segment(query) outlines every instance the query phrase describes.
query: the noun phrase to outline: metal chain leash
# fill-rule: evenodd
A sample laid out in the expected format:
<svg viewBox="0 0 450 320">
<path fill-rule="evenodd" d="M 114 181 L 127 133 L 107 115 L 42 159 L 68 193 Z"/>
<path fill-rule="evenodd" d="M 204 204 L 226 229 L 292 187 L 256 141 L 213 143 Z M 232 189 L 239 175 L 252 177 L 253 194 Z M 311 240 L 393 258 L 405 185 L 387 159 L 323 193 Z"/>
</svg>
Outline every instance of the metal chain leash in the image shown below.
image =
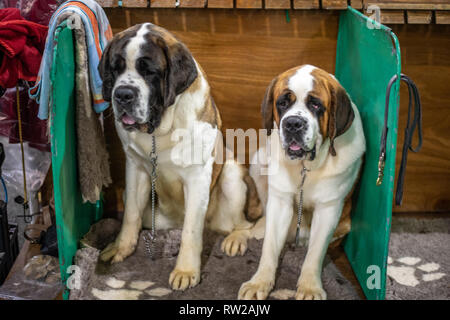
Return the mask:
<svg viewBox="0 0 450 320">
<path fill-rule="evenodd" d="M 306 172 L 309 171 L 303 164 L 303 167 L 301 173 L 301 180 L 299 194 L 299 200 L 297 216 L 297 220 L 296 235 L 295 242 L 296 246 L 299 246 L 300 242 L 300 228 L 302 220 L 303 206 L 303 188 L 306 177 Z"/>
<path fill-rule="evenodd" d="M 151 203 L 152 223 L 151 232 L 147 232 L 144 236 L 144 241 L 146 250 L 152 259 L 156 258 L 155 251 L 156 229 L 156 212 L 155 208 L 156 204 L 156 190 L 157 168 L 157 161 L 156 144 L 156 140 L 154 134 L 152 137 L 152 150 L 150 154 L 150 161 L 152 166 L 151 179 Z"/>
</svg>

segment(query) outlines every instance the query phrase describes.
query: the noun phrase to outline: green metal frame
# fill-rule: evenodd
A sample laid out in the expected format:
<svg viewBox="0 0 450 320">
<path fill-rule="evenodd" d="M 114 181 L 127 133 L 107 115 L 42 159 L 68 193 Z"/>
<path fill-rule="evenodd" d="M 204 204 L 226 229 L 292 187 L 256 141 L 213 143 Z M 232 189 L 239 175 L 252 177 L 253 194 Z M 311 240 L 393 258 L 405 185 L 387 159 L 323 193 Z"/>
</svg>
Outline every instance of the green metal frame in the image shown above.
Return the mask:
<svg viewBox="0 0 450 320">
<path fill-rule="evenodd" d="M 352 99 L 358 107 L 362 120 L 367 146 L 361 178 L 353 200 L 352 223 L 351 231 L 344 243 L 344 248 L 353 269 L 367 298 L 380 300 L 385 298 L 386 271 L 392 213 L 397 135 L 399 100 L 399 79 L 395 83 L 391 91 L 390 102 L 386 158 L 383 183 L 376 187 L 380 142 L 384 121 L 386 88 L 390 79 L 396 74 L 400 80 L 401 63 L 399 43 L 397 38 L 391 29 L 372 20 L 352 8 L 341 13 L 338 38 L 336 64 L 336 76 L 349 93 Z"/>
<path fill-rule="evenodd" d="M 82 236 L 88 231 L 90 226 L 101 217 L 102 211 L 101 200 L 97 204 L 83 203 L 78 183 L 77 166 L 75 108 L 75 62 L 72 30 L 62 24 L 57 30 L 55 37 L 57 43 L 55 48 L 52 71 L 53 95 L 51 118 L 51 140 L 52 162 L 57 232 L 61 275 L 64 285 L 70 276 L 67 272 L 67 268 L 72 265 L 74 256 L 78 247 L 78 243 Z M 67 300 L 69 292 L 65 285 L 63 296 Z"/>
</svg>

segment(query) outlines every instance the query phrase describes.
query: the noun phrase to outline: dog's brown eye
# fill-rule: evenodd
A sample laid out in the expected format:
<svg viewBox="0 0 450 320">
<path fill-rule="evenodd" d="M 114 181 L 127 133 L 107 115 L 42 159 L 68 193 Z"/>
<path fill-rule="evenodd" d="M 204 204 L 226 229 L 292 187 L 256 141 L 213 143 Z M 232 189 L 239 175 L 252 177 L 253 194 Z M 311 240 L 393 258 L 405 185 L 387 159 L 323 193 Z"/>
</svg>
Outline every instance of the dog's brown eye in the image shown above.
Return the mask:
<svg viewBox="0 0 450 320">
<path fill-rule="evenodd" d="M 277 101 L 277 107 L 280 113 L 281 112 L 285 112 L 288 108 L 290 104 L 290 101 L 285 99 Z"/>
<path fill-rule="evenodd" d="M 317 103 L 310 103 L 308 106 L 311 111 L 315 114 L 317 115 L 321 115 L 322 114 L 324 109 L 323 108 L 321 104 Z"/>
<path fill-rule="evenodd" d="M 311 111 L 316 114 L 320 115 L 323 111 L 324 109 L 322 104 L 320 100 L 316 97 L 312 96 L 308 96 L 307 101 L 307 106 L 309 109 Z"/>
<path fill-rule="evenodd" d="M 148 59 L 142 58 L 137 61 L 137 68 L 139 72 L 140 73 L 144 76 L 148 76 L 153 74 L 155 73 L 150 66 L 150 62 Z"/>
<path fill-rule="evenodd" d="M 112 64 L 114 70 L 119 72 L 125 69 L 125 62 L 123 58 L 119 56 L 115 58 L 113 63 Z"/>
<path fill-rule="evenodd" d="M 140 66 L 138 66 L 140 70 L 145 71 L 148 69 L 147 64 L 145 60 L 142 59 L 138 61 L 139 65 Z"/>
<path fill-rule="evenodd" d="M 291 104 L 291 97 L 290 93 L 287 93 L 283 95 L 278 99 L 276 104 L 278 109 L 281 111 L 285 111 Z"/>
</svg>

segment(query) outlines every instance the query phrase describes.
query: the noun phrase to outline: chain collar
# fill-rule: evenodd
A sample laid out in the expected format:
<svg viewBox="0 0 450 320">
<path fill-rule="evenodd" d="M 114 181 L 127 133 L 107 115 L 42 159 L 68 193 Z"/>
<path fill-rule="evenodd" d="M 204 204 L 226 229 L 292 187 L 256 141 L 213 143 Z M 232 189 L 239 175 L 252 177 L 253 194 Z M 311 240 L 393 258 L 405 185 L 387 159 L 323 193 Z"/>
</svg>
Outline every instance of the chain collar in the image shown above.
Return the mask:
<svg viewBox="0 0 450 320">
<path fill-rule="evenodd" d="M 305 182 L 306 176 L 306 172 L 311 171 L 305 167 L 304 162 L 302 162 L 301 176 L 301 180 L 299 190 L 299 199 L 297 217 L 297 223 L 296 232 L 295 245 L 299 247 L 300 241 L 300 228 L 302 220 L 303 206 L 303 187 Z"/>
<path fill-rule="evenodd" d="M 156 190 L 157 168 L 157 161 L 156 144 L 156 140 L 154 135 L 152 135 L 152 150 L 150 154 L 150 162 L 152 166 L 151 177 L 151 205 L 152 223 L 151 232 L 147 232 L 144 236 L 144 241 L 146 249 L 151 258 L 151 259 L 155 259 L 156 255 L 155 249 L 156 231 Z"/>
</svg>

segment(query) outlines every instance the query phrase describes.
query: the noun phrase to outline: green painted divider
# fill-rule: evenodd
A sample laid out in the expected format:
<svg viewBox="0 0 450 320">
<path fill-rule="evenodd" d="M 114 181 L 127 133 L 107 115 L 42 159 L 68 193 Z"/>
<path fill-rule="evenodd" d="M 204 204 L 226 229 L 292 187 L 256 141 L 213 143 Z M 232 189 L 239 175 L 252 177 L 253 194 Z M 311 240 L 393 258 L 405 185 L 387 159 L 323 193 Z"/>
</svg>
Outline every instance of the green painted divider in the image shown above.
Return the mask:
<svg viewBox="0 0 450 320">
<path fill-rule="evenodd" d="M 380 140 L 384 123 L 386 89 L 389 81 L 396 74 L 400 77 L 400 50 L 397 38 L 389 28 L 373 21 L 354 9 L 350 8 L 341 13 L 339 27 L 336 64 L 336 76 L 346 89 L 357 106 L 361 114 L 367 145 L 363 170 L 359 185 L 353 202 L 352 221 L 352 229 L 345 241 L 344 248 L 354 271 L 368 299 L 385 299 L 385 290 L 386 272 L 393 199 L 399 99 L 399 80 L 394 84 L 391 93 L 390 102 L 386 158 L 383 181 L 380 186 L 376 186 Z"/>
<path fill-rule="evenodd" d="M 72 31 L 68 27 L 62 26 L 56 32 L 57 44 L 55 48 L 52 69 L 53 96 L 52 94 L 53 104 L 51 118 L 51 141 L 52 163 L 57 231 L 61 277 L 65 285 L 68 278 L 67 268 L 73 264 L 73 258 L 77 249 L 80 238 L 88 231 L 91 224 L 100 218 L 102 211 L 101 200 L 96 204 L 83 203 L 78 183 L 77 169 L 75 106 L 75 64 L 73 38 Z M 65 286 L 63 297 L 67 299 L 69 291 Z"/>
</svg>

